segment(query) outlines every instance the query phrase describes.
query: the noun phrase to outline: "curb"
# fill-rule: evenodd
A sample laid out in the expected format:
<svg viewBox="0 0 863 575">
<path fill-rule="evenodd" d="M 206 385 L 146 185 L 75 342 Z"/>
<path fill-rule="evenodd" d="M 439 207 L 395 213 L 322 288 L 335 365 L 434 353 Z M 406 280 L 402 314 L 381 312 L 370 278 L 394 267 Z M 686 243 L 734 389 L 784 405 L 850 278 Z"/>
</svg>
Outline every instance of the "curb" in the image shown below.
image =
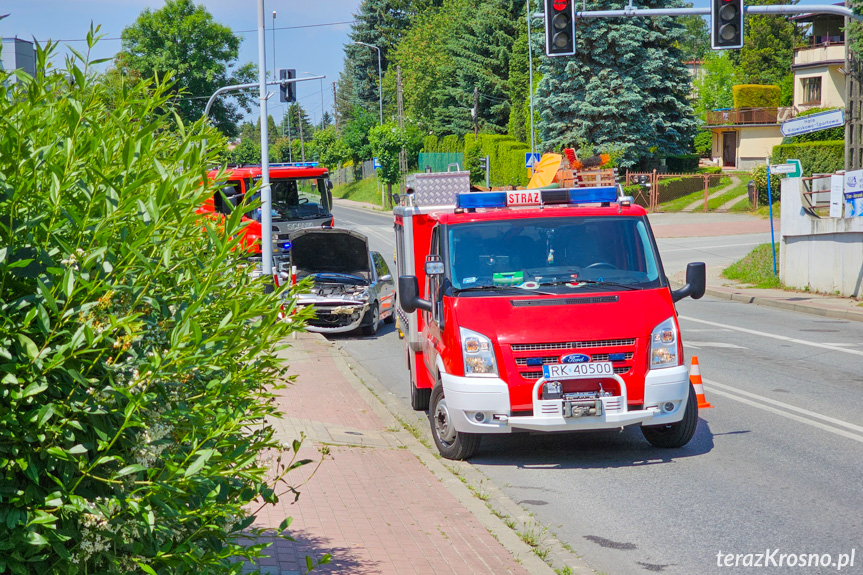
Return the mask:
<svg viewBox="0 0 863 575">
<path fill-rule="evenodd" d="M 581 558 L 561 544 L 553 534 L 532 518 L 530 514 L 505 495 L 480 471 L 467 462 L 443 460 L 431 447 L 432 440 L 428 426 L 428 420 L 424 413 L 414 411 L 400 401 L 371 374 L 360 365 L 340 346 L 316 334 L 332 348 L 336 366 L 374 412 L 387 425 L 397 425 L 401 427 L 398 438 L 406 447 L 489 532 L 530 574 L 556 575 L 553 565 L 562 570 L 568 567 L 571 575 L 595 575 L 595 571 L 587 566 Z M 529 530 L 540 534 L 540 548 L 546 553 L 546 562 L 536 554 L 534 549 L 519 537 L 519 533 Z"/>
<path fill-rule="evenodd" d="M 818 307 L 762 297 L 707 287 L 704 294 L 719 299 L 748 304 L 752 304 L 822 317 L 845 320 L 863 322 L 863 311 L 834 309 Z M 676 280 L 668 280 L 674 289 L 682 288 L 685 283 Z"/>
</svg>

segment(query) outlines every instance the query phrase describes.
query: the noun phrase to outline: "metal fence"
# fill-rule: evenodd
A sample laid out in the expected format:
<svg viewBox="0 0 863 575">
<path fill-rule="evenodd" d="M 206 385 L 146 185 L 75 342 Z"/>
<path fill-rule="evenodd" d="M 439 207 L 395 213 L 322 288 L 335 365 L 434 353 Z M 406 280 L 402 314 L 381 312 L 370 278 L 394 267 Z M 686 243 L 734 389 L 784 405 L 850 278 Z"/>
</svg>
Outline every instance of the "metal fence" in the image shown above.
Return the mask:
<svg viewBox="0 0 863 575">
<path fill-rule="evenodd" d="M 661 204 L 692 194 L 700 190 L 704 192 L 702 210 L 708 212 L 708 203 L 709 189 L 717 185 L 726 174 L 672 174 L 666 173 L 660 174 L 655 170 L 651 172 L 626 172 L 625 185 L 629 194 L 633 195 L 636 203 L 646 208 L 651 212 L 662 211 Z"/>
<path fill-rule="evenodd" d="M 370 178 L 375 176 L 375 172 L 373 164 L 373 160 L 366 160 L 359 165 L 340 168 L 330 172 L 330 178 L 334 185 L 339 185 L 351 183 L 358 180 Z"/>
</svg>

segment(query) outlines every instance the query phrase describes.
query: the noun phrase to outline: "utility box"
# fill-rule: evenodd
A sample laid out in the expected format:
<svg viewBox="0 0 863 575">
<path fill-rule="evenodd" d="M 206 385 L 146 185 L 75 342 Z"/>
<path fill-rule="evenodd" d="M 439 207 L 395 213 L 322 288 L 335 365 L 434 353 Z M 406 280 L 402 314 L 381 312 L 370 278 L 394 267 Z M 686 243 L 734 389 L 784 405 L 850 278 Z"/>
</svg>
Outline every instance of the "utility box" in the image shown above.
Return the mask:
<svg viewBox="0 0 863 575">
<path fill-rule="evenodd" d="M 412 205 L 425 207 L 432 206 L 452 206 L 456 204 L 457 194 L 470 191 L 470 171 L 449 171 L 447 172 L 417 173 L 406 175 L 406 195 L 411 199 Z"/>
<path fill-rule="evenodd" d="M 20 69 L 32 76 L 36 76 L 36 53 L 34 43 L 16 38 L 3 38 L 0 50 L 0 69 L 8 71 Z"/>
</svg>

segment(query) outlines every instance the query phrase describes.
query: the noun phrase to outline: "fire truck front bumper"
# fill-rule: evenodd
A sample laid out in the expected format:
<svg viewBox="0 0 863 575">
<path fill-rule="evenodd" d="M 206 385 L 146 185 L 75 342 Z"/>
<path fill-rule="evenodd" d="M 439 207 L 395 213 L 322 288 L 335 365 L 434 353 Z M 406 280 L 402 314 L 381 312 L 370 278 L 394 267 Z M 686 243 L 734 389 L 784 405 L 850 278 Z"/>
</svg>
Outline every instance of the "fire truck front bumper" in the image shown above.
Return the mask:
<svg viewBox="0 0 863 575">
<path fill-rule="evenodd" d="M 442 373 L 441 378 L 449 416 L 457 431 L 465 433 L 510 433 L 514 431 L 545 431 L 549 432 L 614 429 L 636 424 L 655 425 L 679 422 L 683 417 L 690 386 L 687 366 L 649 371 L 645 381 L 645 401 L 643 409 L 629 410 L 626 399 L 626 384 L 619 375 L 612 376 L 620 386 L 621 394 L 571 397 L 556 399 L 540 399 L 543 379 L 538 379 L 533 390 L 533 415 L 512 416 L 508 384 L 499 378 L 473 378 L 454 376 Z"/>
</svg>

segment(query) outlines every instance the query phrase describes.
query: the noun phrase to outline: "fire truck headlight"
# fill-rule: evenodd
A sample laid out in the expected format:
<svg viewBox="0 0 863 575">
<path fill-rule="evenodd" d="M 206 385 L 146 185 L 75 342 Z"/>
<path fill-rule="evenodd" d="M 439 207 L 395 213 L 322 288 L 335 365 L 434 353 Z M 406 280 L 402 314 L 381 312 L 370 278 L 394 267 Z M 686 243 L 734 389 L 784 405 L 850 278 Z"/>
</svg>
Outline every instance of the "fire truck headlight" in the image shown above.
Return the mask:
<svg viewBox="0 0 863 575">
<path fill-rule="evenodd" d="M 460 328 L 460 333 L 463 349 L 465 376 L 487 377 L 492 376 L 497 376 L 497 368 L 494 353 L 493 345 L 490 339 L 483 335 L 468 329 Z"/>
<path fill-rule="evenodd" d="M 678 366 L 680 363 L 678 355 L 678 338 L 676 325 L 672 316 L 661 323 L 654 328 L 651 335 L 650 350 L 650 368 L 653 369 Z"/>
</svg>

